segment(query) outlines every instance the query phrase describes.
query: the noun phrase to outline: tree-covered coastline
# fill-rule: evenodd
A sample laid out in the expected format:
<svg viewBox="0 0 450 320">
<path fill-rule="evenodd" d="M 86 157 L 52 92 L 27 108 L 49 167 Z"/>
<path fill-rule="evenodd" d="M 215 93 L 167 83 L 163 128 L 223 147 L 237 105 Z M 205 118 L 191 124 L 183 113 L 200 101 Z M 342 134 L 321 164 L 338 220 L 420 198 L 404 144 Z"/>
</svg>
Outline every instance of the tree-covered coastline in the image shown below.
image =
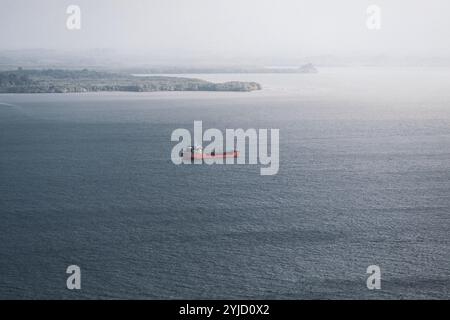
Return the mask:
<svg viewBox="0 0 450 320">
<path fill-rule="evenodd" d="M 127 74 L 102 72 L 84 69 L 80 70 L 47 69 L 41 70 L 25 70 L 20 68 L 13 71 L 6 71 L 0 72 L 0 93 L 59 93 L 116 91 L 139 92 L 170 91 L 238 91 L 247 92 L 261 89 L 261 85 L 255 82 L 245 82 L 235 81 L 223 83 L 214 83 L 199 79 L 189 78 L 159 76 L 137 77 Z"/>
</svg>

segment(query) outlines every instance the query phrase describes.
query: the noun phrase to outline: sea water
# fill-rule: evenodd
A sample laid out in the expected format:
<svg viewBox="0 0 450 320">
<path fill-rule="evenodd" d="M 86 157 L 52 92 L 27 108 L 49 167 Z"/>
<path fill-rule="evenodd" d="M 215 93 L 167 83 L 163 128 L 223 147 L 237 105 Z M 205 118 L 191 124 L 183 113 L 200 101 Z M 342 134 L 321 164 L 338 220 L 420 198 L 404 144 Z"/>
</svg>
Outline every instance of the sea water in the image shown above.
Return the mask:
<svg viewBox="0 0 450 320">
<path fill-rule="evenodd" d="M 183 75 L 215 81 L 244 80 L 260 82 L 264 89 L 256 92 L 187 92 L 0 95 L 0 299 L 66 298 L 227 299 L 402 298 L 450 298 L 450 69 L 430 68 L 322 68 L 318 74 L 251 74 Z M 171 160 L 171 133 L 178 128 L 191 129 L 194 120 L 201 120 L 207 128 L 272 128 L 280 130 L 280 169 L 275 176 L 260 176 L 258 165 L 174 165 Z M 68 265 L 81 266 L 82 290 L 69 291 L 66 287 Z M 368 290 L 366 269 L 371 265 L 381 266 L 381 290 Z"/>
</svg>

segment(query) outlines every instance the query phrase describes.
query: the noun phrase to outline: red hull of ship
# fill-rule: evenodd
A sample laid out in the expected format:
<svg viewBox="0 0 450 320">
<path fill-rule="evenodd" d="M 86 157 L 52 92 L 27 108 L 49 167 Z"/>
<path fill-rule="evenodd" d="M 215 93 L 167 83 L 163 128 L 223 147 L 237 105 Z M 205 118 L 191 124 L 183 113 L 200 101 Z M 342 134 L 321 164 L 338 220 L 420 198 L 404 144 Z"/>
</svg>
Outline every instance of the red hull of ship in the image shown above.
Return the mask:
<svg viewBox="0 0 450 320">
<path fill-rule="evenodd" d="M 239 152 L 237 151 L 233 152 L 229 152 L 212 155 L 213 154 L 193 154 L 191 157 L 192 160 L 210 159 L 227 158 L 235 158 L 239 157 Z"/>
</svg>

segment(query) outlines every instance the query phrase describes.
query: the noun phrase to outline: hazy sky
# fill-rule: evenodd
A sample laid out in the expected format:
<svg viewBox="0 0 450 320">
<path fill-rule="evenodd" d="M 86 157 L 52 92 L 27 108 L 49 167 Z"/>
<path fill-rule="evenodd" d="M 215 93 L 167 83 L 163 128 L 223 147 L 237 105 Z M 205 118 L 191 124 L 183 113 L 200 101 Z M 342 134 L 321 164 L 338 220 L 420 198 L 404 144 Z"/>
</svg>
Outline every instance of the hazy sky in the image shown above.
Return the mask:
<svg viewBox="0 0 450 320">
<path fill-rule="evenodd" d="M 0 0 L 0 50 L 31 48 L 60 49 L 78 49 L 109 48 L 124 52 L 152 53 L 156 55 L 229 56 L 245 56 L 250 57 L 342 54 L 347 55 L 363 54 L 412 55 L 450 55 L 450 0 L 444 0 L 298 0 L 68 0 Z M 78 31 L 69 31 L 66 27 L 66 9 L 71 3 L 81 6 L 82 29 Z M 382 10 L 382 22 L 380 31 L 370 31 L 366 26 L 366 8 L 371 4 L 377 4 Z"/>
</svg>

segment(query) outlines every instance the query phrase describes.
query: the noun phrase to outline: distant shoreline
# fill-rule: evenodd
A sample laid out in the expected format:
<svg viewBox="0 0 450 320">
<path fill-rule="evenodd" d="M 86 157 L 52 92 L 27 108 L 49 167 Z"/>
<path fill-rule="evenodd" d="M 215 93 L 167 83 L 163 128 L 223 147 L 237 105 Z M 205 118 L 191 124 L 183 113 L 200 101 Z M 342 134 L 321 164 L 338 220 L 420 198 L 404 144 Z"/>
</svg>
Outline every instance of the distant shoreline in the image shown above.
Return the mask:
<svg viewBox="0 0 450 320">
<path fill-rule="evenodd" d="M 168 76 L 134 76 L 126 74 L 93 71 L 85 69 L 81 70 L 50 69 L 38 70 L 25 70 L 20 68 L 14 71 L 8 71 L 0 72 L 0 94 L 11 93 L 72 93 L 95 92 L 151 92 L 174 91 L 208 91 L 231 92 L 247 92 L 261 90 L 262 86 L 256 82 L 231 81 L 223 83 L 215 83 L 200 79 Z"/>
</svg>

